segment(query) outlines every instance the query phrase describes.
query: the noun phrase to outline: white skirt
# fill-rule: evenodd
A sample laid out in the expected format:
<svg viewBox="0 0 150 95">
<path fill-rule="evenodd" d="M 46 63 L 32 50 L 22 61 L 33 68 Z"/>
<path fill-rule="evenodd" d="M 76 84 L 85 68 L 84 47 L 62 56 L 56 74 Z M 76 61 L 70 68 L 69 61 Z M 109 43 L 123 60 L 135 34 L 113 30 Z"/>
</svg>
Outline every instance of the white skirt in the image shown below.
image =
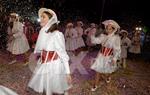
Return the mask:
<svg viewBox="0 0 150 95">
<path fill-rule="evenodd" d="M 127 58 L 127 48 L 123 46 L 121 48 L 121 58 Z"/>
<path fill-rule="evenodd" d="M 10 89 L 0 85 L 0 95 L 18 95 L 18 94 Z"/>
<path fill-rule="evenodd" d="M 36 69 L 35 67 L 35 69 L 34 74 L 28 85 L 28 86 L 36 91 L 36 92 L 43 93 L 44 90 L 46 93 L 46 95 L 52 95 L 52 93 L 61 93 L 59 94 L 63 93 L 70 88 L 70 87 L 67 82 L 66 75 L 64 71 L 65 71 L 63 64 L 64 63 L 61 63 L 60 59 L 47 63 L 41 64 L 39 59 Z"/>
<path fill-rule="evenodd" d="M 117 64 L 113 64 L 113 65 L 110 63 L 112 59 L 111 56 L 104 56 L 101 54 L 100 53 L 91 67 L 91 69 L 95 70 L 96 72 L 103 73 L 110 73 L 114 72 L 117 68 Z"/>
<path fill-rule="evenodd" d="M 9 43 L 7 45 L 7 50 L 11 52 L 12 54 L 16 54 L 16 55 L 25 53 L 26 52 L 29 50 L 29 45 L 25 35 L 23 34 L 21 37 L 15 38 Z"/>
<path fill-rule="evenodd" d="M 77 39 L 75 38 L 66 38 L 66 50 L 70 50 L 73 51 L 77 49 L 78 47 L 77 43 Z"/>
<path fill-rule="evenodd" d="M 78 48 L 86 46 L 85 45 L 85 44 L 82 37 L 78 37 L 77 40 L 77 44 Z"/>
</svg>

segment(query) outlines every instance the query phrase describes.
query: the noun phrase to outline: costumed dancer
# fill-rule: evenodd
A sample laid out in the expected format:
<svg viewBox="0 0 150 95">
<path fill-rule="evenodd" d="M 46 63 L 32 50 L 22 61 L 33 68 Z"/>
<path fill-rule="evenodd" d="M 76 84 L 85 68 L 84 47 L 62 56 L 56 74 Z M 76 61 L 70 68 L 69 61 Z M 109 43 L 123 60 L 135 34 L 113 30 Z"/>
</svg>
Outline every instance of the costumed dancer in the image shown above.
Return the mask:
<svg viewBox="0 0 150 95">
<path fill-rule="evenodd" d="M 42 27 L 39 34 L 37 42 L 35 48 L 34 53 L 40 53 L 41 55 L 37 63 L 37 67 L 35 69 L 34 74 L 28 85 L 29 87 L 33 89 L 37 92 L 41 93 L 45 93 L 47 95 L 51 95 L 56 94 L 61 95 L 65 93 L 70 87 L 71 83 L 71 78 L 69 66 L 68 61 L 69 61 L 69 57 L 67 54 L 65 47 L 65 41 L 64 36 L 58 29 L 57 31 L 59 20 L 58 22 L 57 17 L 54 11 L 50 9 L 45 8 L 41 8 L 38 13 L 39 17 L 41 21 L 40 24 Z"/>
<path fill-rule="evenodd" d="M 121 49 L 120 43 L 120 39 L 119 35 L 116 35 L 115 32 L 121 27 L 113 20 L 107 20 L 102 23 L 106 26 L 105 27 L 106 34 L 102 34 L 97 37 L 94 36 L 96 35 L 92 35 L 91 38 L 92 43 L 97 44 L 101 44 L 102 46 L 101 50 L 100 51 L 97 56 L 96 60 L 95 61 L 91 67 L 92 70 L 96 71 L 96 74 L 95 79 L 93 83 L 93 87 L 92 87 L 91 91 L 95 91 L 97 88 L 99 84 L 100 75 L 102 74 L 109 75 L 106 77 L 108 77 L 106 81 L 107 83 L 110 82 L 111 79 L 110 74 L 114 72 L 116 70 L 117 66 L 116 62 L 119 57 L 120 57 Z"/>
<path fill-rule="evenodd" d="M 121 63 L 124 69 L 125 67 L 126 69 L 126 61 L 128 48 L 130 46 L 131 42 L 131 40 L 126 36 L 128 36 L 128 32 L 126 30 L 122 30 L 120 31 L 121 35 L 121 57 L 120 55 L 121 59 Z"/>
<path fill-rule="evenodd" d="M 77 40 L 77 46 L 79 51 L 81 51 L 81 48 L 86 46 L 85 45 L 85 44 L 82 37 L 83 35 L 83 27 L 82 29 L 83 25 L 83 22 L 81 21 L 77 21 L 77 26 L 75 28 L 77 32 L 78 35 Z"/>
<path fill-rule="evenodd" d="M 73 23 L 68 23 L 66 27 L 65 33 L 66 45 L 66 50 L 69 52 L 73 53 L 73 55 L 76 55 L 76 49 L 78 48 L 77 43 L 77 36 L 78 38 L 77 32 L 73 27 Z"/>
<path fill-rule="evenodd" d="M 18 14 L 14 13 L 11 13 L 10 16 L 10 22 L 9 20 L 10 26 L 8 28 L 8 32 L 9 38 L 7 50 L 13 54 L 14 55 L 16 55 L 16 58 L 20 55 L 23 54 L 24 54 L 30 49 L 29 46 L 27 39 L 24 33 L 23 32 L 23 25 L 20 21 L 19 23 L 19 18 Z M 16 60 L 14 60 L 8 64 L 10 64 L 15 63 L 17 60 L 15 59 Z"/>
<path fill-rule="evenodd" d="M 96 31 L 96 24 L 95 23 L 91 23 L 89 28 L 87 28 L 84 32 L 87 36 L 86 43 L 88 47 L 88 50 L 91 50 L 91 48 L 93 45 L 91 42 L 91 35 L 95 35 Z"/>
<path fill-rule="evenodd" d="M 129 53 L 130 51 L 131 55 L 132 60 L 135 60 L 141 52 L 141 44 L 140 35 L 139 31 L 136 31 L 133 36 L 131 40 L 131 44 L 129 48 Z"/>
</svg>

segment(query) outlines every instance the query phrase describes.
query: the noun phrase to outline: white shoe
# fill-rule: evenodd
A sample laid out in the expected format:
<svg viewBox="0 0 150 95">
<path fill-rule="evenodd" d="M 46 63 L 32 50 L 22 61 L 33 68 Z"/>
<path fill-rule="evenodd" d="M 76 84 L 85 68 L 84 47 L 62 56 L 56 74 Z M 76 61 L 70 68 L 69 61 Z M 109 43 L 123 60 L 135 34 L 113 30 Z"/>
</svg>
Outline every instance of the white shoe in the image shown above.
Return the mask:
<svg viewBox="0 0 150 95">
<path fill-rule="evenodd" d="M 92 92 L 96 91 L 98 87 L 96 86 L 92 88 L 91 89 Z"/>
<path fill-rule="evenodd" d="M 106 80 L 106 83 L 110 83 L 110 80 Z"/>
<path fill-rule="evenodd" d="M 14 60 L 8 63 L 9 64 L 13 64 L 17 62 L 18 61 Z"/>
<path fill-rule="evenodd" d="M 106 83 L 110 83 L 111 79 L 111 78 L 110 76 L 107 80 L 106 78 Z"/>
</svg>

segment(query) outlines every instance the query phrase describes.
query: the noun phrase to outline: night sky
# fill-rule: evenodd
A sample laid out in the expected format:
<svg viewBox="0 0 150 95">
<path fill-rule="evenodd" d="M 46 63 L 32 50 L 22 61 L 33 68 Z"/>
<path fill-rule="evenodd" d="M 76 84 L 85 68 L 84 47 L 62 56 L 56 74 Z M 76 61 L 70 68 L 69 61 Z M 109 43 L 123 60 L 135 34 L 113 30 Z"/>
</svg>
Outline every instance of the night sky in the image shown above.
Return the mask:
<svg viewBox="0 0 150 95">
<path fill-rule="evenodd" d="M 148 0 L 45 0 L 44 8 L 45 7 L 46 7 L 54 9 L 57 11 L 64 12 L 65 9 L 72 11 L 70 12 L 66 12 L 65 11 L 64 16 L 70 15 L 72 13 L 74 17 L 77 16 L 82 16 L 92 22 L 94 22 L 98 23 L 100 20 L 102 13 L 102 6 L 104 1 L 105 1 L 104 6 L 103 15 L 102 20 L 108 19 L 112 19 L 116 20 L 120 22 L 127 21 L 129 18 L 129 23 L 130 21 L 130 20 L 134 20 L 139 21 L 148 26 L 150 26 L 149 21 L 150 23 L 149 16 L 149 11 L 148 7 L 149 5 Z M 60 6 L 57 5 L 60 4 Z"/>
</svg>

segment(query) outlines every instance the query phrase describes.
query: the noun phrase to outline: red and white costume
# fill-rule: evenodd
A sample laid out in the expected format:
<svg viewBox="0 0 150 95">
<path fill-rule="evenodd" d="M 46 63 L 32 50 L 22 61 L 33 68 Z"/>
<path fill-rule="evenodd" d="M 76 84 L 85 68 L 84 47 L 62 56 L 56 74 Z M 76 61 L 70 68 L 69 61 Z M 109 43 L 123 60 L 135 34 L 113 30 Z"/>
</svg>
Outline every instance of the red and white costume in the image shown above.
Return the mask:
<svg viewBox="0 0 150 95">
<path fill-rule="evenodd" d="M 86 46 L 85 45 L 85 44 L 82 37 L 83 33 L 83 28 L 80 26 L 75 27 L 76 30 L 78 35 L 77 38 L 77 44 L 78 48 Z M 83 25 L 83 23 L 81 21 L 80 23 Z"/>
<path fill-rule="evenodd" d="M 77 49 L 78 47 L 77 43 L 77 39 L 78 35 L 77 32 L 73 27 L 73 24 L 72 23 L 68 23 L 67 26 L 66 30 L 65 31 L 66 47 L 66 50 L 71 51 L 73 51 Z M 70 26 L 72 26 L 71 28 L 67 28 Z"/>
<path fill-rule="evenodd" d="M 38 61 L 37 66 L 35 69 L 33 77 L 30 81 L 28 85 L 31 88 L 38 92 L 43 93 L 44 90 L 46 93 L 46 95 L 52 95 L 52 93 L 65 93 L 63 92 L 69 89 L 69 84 L 68 86 L 66 75 L 69 74 L 70 74 L 69 63 L 68 65 L 69 57 L 66 52 L 65 45 L 65 40 L 63 34 L 57 30 L 51 33 L 52 32 L 47 33 L 44 31 L 48 31 L 48 30 L 53 24 L 58 22 L 56 14 L 52 10 L 44 8 L 41 8 L 39 11 L 39 18 L 43 11 L 47 11 L 53 15 L 52 17 L 48 22 L 40 31 L 37 42 L 35 48 L 34 53 L 40 53 L 41 55 L 40 59 Z"/>
<path fill-rule="evenodd" d="M 117 30 L 119 28 L 120 28 L 118 24 L 115 21 L 111 20 L 107 20 L 102 23 L 106 26 L 109 24 L 112 24 L 115 28 L 115 29 L 112 34 L 107 35 L 103 34 L 102 34 L 98 37 L 94 37 L 96 36 L 92 35 L 91 38 L 92 43 L 99 44 L 103 45 L 102 46 L 102 48 L 98 54 L 98 55 L 94 63 L 91 67 L 91 69 L 95 70 L 96 72 L 103 73 L 111 73 L 115 71 L 117 67 L 117 64 L 111 64 L 111 62 L 112 60 L 117 61 L 118 57 L 119 58 L 121 51 L 120 42 L 120 38 L 119 36 L 114 34 Z"/>
</svg>

